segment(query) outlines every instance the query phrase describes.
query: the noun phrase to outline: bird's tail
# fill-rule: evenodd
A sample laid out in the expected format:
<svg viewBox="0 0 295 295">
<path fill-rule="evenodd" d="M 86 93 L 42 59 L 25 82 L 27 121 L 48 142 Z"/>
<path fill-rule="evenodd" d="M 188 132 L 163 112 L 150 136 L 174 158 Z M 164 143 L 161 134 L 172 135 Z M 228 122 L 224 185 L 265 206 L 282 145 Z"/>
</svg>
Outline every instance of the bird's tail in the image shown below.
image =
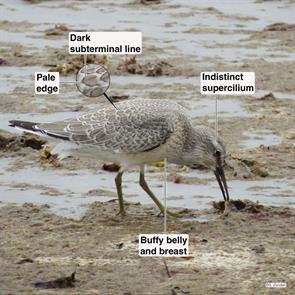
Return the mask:
<svg viewBox="0 0 295 295">
<path fill-rule="evenodd" d="M 25 121 L 12 120 L 10 121 L 9 122 L 9 126 L 14 127 L 18 129 L 25 130 L 30 132 L 34 132 L 35 133 L 41 131 L 35 127 L 39 124 L 38 123 Z"/>
<path fill-rule="evenodd" d="M 40 123 L 25 121 L 24 121 L 13 120 L 9 121 L 9 126 L 16 128 L 20 130 L 44 136 L 47 136 L 60 139 L 66 140 L 70 140 L 69 137 L 69 136 L 55 132 L 48 130 L 44 130 L 46 129 L 42 128 L 42 123 Z"/>
</svg>

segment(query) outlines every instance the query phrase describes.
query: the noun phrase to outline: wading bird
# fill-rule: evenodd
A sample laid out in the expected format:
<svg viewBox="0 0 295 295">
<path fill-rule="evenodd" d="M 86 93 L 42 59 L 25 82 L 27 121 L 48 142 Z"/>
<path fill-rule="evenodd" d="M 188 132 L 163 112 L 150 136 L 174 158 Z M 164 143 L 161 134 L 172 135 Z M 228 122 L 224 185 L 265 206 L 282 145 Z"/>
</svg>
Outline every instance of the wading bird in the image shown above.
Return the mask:
<svg viewBox="0 0 295 295">
<path fill-rule="evenodd" d="M 208 168 L 214 172 L 224 199 L 228 205 L 229 195 L 223 168 L 225 153 L 225 147 L 221 139 L 216 134 L 214 130 L 207 127 L 193 125 L 184 108 L 177 104 L 167 100 L 136 99 L 121 102 L 116 104 L 117 109 L 110 105 L 97 110 L 92 110 L 76 117 L 51 123 L 37 123 L 13 120 L 9 122 L 10 126 L 37 134 L 46 136 L 64 141 L 66 149 L 70 153 L 118 163 L 121 167 L 115 179 L 116 186 L 119 202 L 119 214 L 125 215 L 122 187 L 122 174 L 129 166 L 140 166 L 139 182 L 144 191 L 152 198 L 162 213 L 164 212 L 164 207 L 150 189 L 145 179 L 144 168 L 147 163 L 162 161 L 166 158 L 168 162 L 178 164 L 191 166 L 198 165 Z M 171 216 L 174 212 L 167 211 Z"/>
</svg>

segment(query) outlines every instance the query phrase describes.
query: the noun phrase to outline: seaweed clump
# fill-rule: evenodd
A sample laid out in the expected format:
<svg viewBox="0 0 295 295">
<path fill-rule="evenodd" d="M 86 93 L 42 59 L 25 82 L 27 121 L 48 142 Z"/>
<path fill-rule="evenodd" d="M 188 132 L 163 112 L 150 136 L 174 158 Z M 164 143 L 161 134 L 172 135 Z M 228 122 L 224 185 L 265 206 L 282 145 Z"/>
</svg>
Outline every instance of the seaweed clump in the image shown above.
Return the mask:
<svg viewBox="0 0 295 295">
<path fill-rule="evenodd" d="M 236 200 L 230 200 L 230 209 L 234 211 L 246 212 L 251 213 L 259 213 L 265 207 L 257 202 L 253 202 L 249 200 L 242 200 L 238 199 Z M 215 202 L 214 200 L 213 204 L 213 208 L 217 210 L 218 211 L 223 212 L 225 209 L 225 202 L 223 201 Z"/>
<path fill-rule="evenodd" d="M 6 151 L 16 151 L 20 149 L 25 147 L 29 147 L 36 150 L 41 150 L 46 141 L 42 139 L 39 137 L 29 134 L 24 133 L 26 134 L 25 135 L 17 136 L 9 136 L 1 135 L 0 133 L 0 149 L 2 149 Z"/>
<path fill-rule="evenodd" d="M 168 75 L 170 74 L 170 70 L 174 66 L 165 61 L 161 60 L 154 61 L 152 62 L 142 63 L 138 62 L 138 61 L 134 55 L 133 57 L 125 59 L 118 65 L 117 70 L 121 73 L 126 73 L 133 74 L 150 76 L 155 77 L 159 76 Z"/>
</svg>

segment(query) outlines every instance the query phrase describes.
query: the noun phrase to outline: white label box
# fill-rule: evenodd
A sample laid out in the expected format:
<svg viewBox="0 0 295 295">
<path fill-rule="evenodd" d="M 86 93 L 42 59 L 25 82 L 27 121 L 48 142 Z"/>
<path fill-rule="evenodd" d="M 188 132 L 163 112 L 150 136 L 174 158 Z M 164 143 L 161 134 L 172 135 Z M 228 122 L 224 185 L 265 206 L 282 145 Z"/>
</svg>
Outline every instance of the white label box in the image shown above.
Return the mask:
<svg viewBox="0 0 295 295">
<path fill-rule="evenodd" d="M 35 94 L 51 95 L 52 94 L 59 94 L 59 72 L 35 72 Z"/>
<path fill-rule="evenodd" d="M 201 94 L 206 95 L 250 95 L 255 94 L 255 72 L 201 72 L 200 81 L 200 88 Z"/>
<path fill-rule="evenodd" d="M 167 257 L 180 257 L 189 255 L 189 236 L 186 234 L 140 234 L 139 237 L 139 256 L 156 257 L 156 256 Z"/>
<path fill-rule="evenodd" d="M 69 32 L 69 53 L 72 54 L 113 54 L 117 55 L 120 54 L 142 54 L 142 32 Z"/>
</svg>

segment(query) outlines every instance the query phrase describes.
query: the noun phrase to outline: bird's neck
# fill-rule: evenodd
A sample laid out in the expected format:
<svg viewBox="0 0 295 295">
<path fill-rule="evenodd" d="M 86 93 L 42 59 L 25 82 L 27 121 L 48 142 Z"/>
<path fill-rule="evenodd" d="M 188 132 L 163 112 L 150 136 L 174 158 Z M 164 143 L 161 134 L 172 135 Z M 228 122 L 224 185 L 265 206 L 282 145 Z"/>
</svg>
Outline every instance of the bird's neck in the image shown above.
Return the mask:
<svg viewBox="0 0 295 295">
<path fill-rule="evenodd" d="M 184 142 L 183 149 L 182 158 L 183 164 L 187 165 L 191 165 L 198 164 L 202 162 L 203 148 L 204 150 L 202 135 L 199 131 L 199 130 L 195 128 L 191 128 L 189 132 L 191 134 L 187 134 L 186 139 Z"/>
</svg>

